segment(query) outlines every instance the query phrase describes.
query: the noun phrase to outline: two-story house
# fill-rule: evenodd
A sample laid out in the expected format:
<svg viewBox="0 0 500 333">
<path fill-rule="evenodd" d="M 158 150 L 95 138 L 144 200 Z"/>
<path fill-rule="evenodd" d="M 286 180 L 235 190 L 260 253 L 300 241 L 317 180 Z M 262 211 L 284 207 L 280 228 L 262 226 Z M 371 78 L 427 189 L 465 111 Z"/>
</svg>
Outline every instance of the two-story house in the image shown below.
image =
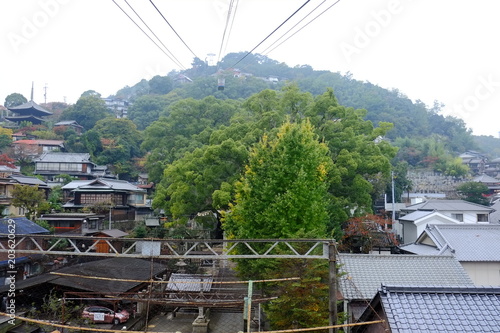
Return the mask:
<svg viewBox="0 0 500 333">
<path fill-rule="evenodd" d="M 397 234 L 403 244 L 414 242 L 417 238 L 425 229 L 428 224 L 447 224 L 451 223 L 464 224 L 490 224 L 489 216 L 494 210 L 493 208 L 473 203 L 463 200 L 429 200 L 424 202 L 408 206 L 400 210 L 400 217 L 393 227 Z"/>
<path fill-rule="evenodd" d="M 35 169 L 34 174 L 43 176 L 51 187 L 62 184 L 63 181 L 58 175 L 65 174 L 78 179 L 84 180 L 95 179 L 99 177 L 113 177 L 105 166 L 98 166 L 90 160 L 90 154 L 86 153 L 74 153 L 52 152 L 47 152 L 42 154 L 39 158 L 34 159 L 35 165 Z"/>
<path fill-rule="evenodd" d="M 20 174 L 5 174 L 0 176 L 0 204 L 3 208 L 2 215 L 7 216 L 9 215 L 14 216 L 23 216 L 25 212 L 24 212 L 22 208 L 13 206 L 12 203 L 12 193 L 14 189 L 15 185 L 21 185 L 38 186 L 39 190 L 44 190 L 46 198 L 50 189 L 46 183 L 35 177 L 27 176 Z"/>
<path fill-rule="evenodd" d="M 443 224 L 441 225 L 428 225 L 423 232 L 414 243 L 402 245 L 400 248 L 403 253 L 416 254 L 421 255 L 454 256 L 460 263 L 471 278 L 475 285 L 500 285 L 500 224 Z"/>
<path fill-rule="evenodd" d="M 64 145 L 63 140 L 49 140 L 27 139 L 23 139 L 12 142 L 12 147 L 13 151 L 16 156 L 22 156 L 27 158 L 34 159 L 46 152 L 57 151 L 64 151 Z"/>
<path fill-rule="evenodd" d="M 144 218 L 152 213 L 151 207 L 146 200 L 146 190 L 140 188 L 126 181 L 113 179 L 98 178 L 93 180 L 76 180 L 67 184 L 62 187 L 65 203 L 63 207 L 68 210 L 75 211 L 79 210 L 85 207 L 100 207 L 100 209 L 106 209 L 109 215 L 111 220 L 139 220 Z"/>
<path fill-rule="evenodd" d="M 49 231 L 24 217 L 13 217 L 11 218 L 4 218 L 0 219 L 0 241 L 2 248 L 9 249 L 11 244 L 16 244 L 14 253 L 4 252 L 0 253 L 0 285 L 6 284 L 11 276 L 15 276 L 15 280 L 22 280 L 34 275 L 42 273 L 42 255 L 28 254 L 22 250 L 31 250 L 35 248 L 35 244 L 31 240 L 19 235 L 40 234 L 49 234 Z"/>
</svg>

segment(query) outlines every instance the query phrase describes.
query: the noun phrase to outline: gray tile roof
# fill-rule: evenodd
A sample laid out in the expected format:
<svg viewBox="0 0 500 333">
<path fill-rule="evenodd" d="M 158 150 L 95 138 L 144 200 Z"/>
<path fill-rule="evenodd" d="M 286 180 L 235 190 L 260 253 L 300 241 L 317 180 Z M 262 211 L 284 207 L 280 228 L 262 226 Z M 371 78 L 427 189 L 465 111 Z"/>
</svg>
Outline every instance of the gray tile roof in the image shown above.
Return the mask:
<svg viewBox="0 0 500 333">
<path fill-rule="evenodd" d="M 492 210 L 491 208 L 486 206 L 465 201 L 466 200 L 441 200 L 437 199 L 435 200 L 429 200 L 425 202 L 412 205 L 408 206 L 401 210 L 408 211 L 424 210 L 431 211 L 481 211 L 488 212 Z"/>
<path fill-rule="evenodd" d="M 351 300 L 360 299 L 370 299 L 375 295 L 381 284 L 404 285 L 419 285 L 424 286 L 448 284 L 451 285 L 473 285 L 472 281 L 458 261 L 452 256 L 395 255 L 347 254 L 342 253 L 338 255 L 338 263 L 341 265 L 339 271 L 344 274 L 339 280 L 339 286 L 344 298 Z"/>
<path fill-rule="evenodd" d="M 500 288 L 484 287 L 393 287 L 387 286 L 382 288 L 379 294 L 382 306 L 386 313 L 391 332 L 395 333 L 400 332 L 491 332 L 500 332 Z"/>
<path fill-rule="evenodd" d="M 447 250 L 451 251 L 456 258 L 461 262 L 473 262 L 496 261 L 500 262 L 500 224 L 454 224 L 432 225 L 427 226 L 424 232 L 410 248 L 409 245 L 400 246 L 403 250 L 418 254 L 427 253 L 429 245 L 422 244 L 426 240 L 432 240 L 437 250 L 437 255 Z"/>
<path fill-rule="evenodd" d="M 496 184 L 500 183 L 500 180 L 497 179 L 492 177 L 485 174 L 483 174 L 476 177 L 472 180 L 473 182 L 490 183 Z"/>
<path fill-rule="evenodd" d="M 500 200 L 498 200 L 490 207 L 493 208 L 495 211 L 491 213 L 490 214 L 490 223 L 500 223 Z"/>
<path fill-rule="evenodd" d="M 90 163 L 94 164 L 90 161 L 90 154 L 86 153 L 75 153 L 53 152 L 45 152 L 38 158 L 33 160 L 36 162 L 54 162 L 77 163 Z"/>
<path fill-rule="evenodd" d="M 67 184 L 62 187 L 63 190 L 73 190 L 77 189 L 80 191 L 101 189 L 99 190 L 105 190 L 107 189 L 115 191 L 126 190 L 124 191 L 142 192 L 146 191 L 132 184 L 127 181 L 105 178 L 97 178 L 99 179 L 87 180 L 76 180 L 71 182 Z"/>
<path fill-rule="evenodd" d="M 47 183 L 35 177 L 20 175 L 11 175 L 10 178 L 15 180 L 17 182 L 22 185 L 39 185 L 39 187 L 48 187 Z"/>
<path fill-rule="evenodd" d="M 399 220 L 406 221 L 416 221 L 433 213 L 432 211 L 415 211 L 399 218 Z"/>
</svg>

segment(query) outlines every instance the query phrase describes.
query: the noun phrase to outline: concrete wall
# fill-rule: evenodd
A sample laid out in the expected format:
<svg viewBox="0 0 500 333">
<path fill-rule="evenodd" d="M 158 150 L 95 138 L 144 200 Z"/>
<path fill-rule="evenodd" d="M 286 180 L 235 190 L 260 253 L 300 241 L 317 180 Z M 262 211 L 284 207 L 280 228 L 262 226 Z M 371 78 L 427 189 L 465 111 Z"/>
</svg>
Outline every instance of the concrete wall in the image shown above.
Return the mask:
<svg viewBox="0 0 500 333">
<path fill-rule="evenodd" d="M 473 281 L 475 285 L 483 285 L 500 286 L 500 262 L 460 262 Z"/>
</svg>

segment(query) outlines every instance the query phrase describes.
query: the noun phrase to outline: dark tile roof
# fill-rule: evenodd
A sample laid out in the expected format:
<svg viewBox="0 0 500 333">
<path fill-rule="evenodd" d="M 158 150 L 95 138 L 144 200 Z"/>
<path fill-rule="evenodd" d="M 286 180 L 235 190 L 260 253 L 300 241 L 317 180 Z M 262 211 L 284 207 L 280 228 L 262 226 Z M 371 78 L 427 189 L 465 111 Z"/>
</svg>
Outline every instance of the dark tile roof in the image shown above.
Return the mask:
<svg viewBox="0 0 500 333">
<path fill-rule="evenodd" d="M 446 287 L 415 287 L 393 286 L 382 286 L 375 299 L 377 298 L 387 317 L 388 326 L 393 333 L 403 332 L 407 333 L 416 332 L 500 332 L 500 288 L 488 287 L 462 287 L 458 286 Z M 366 318 L 366 313 L 372 311 L 369 306 L 360 319 Z"/>
<path fill-rule="evenodd" d="M 11 225 L 15 225 L 15 234 L 44 234 L 49 233 L 49 231 L 24 217 L 15 217 L 11 218 L 4 218 L 0 219 L 0 234 L 11 234 L 9 227 Z M 9 221 L 14 221 L 10 223 Z"/>
<path fill-rule="evenodd" d="M 51 284 L 73 288 L 85 291 L 105 293 L 121 293 L 129 291 L 140 285 L 140 282 L 126 281 L 116 281 L 111 279 L 120 279 L 139 280 L 144 281 L 148 280 L 153 276 L 161 274 L 167 269 L 166 266 L 148 260 L 133 258 L 123 258 L 111 258 L 84 263 L 62 268 L 56 272 L 61 273 L 71 274 L 83 276 L 109 278 L 111 280 L 99 280 L 81 277 L 70 277 L 60 276 L 56 279 L 50 281 Z"/>
</svg>

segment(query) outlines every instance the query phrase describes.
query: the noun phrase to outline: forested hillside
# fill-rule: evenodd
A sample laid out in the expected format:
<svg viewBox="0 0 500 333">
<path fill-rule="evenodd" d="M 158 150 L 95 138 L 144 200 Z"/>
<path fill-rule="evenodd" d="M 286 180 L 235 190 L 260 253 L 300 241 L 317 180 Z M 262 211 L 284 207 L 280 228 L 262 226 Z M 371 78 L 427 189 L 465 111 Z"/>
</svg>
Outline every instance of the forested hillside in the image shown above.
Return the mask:
<svg viewBox="0 0 500 333">
<path fill-rule="evenodd" d="M 348 74 L 344 75 L 327 71 L 315 71 L 308 65 L 291 67 L 261 55 L 248 55 L 237 70 L 228 68 L 245 54 L 228 54 L 222 61 L 220 67 L 210 66 L 198 59 L 193 60 L 192 68 L 182 72 L 172 72 L 163 77 L 157 76 L 149 81 L 143 80 L 132 87 L 126 87 L 117 92 L 116 96 L 129 99 L 137 103 L 131 110 L 129 116 L 142 130 L 159 114 L 154 110 L 154 115 L 146 111 L 151 116 L 149 121 L 144 122 L 145 114 L 141 108 L 146 101 L 153 103 L 151 99 L 141 99 L 141 96 L 166 95 L 159 104 L 164 107 L 177 100 L 187 98 L 201 99 L 211 95 L 219 99 L 244 99 L 267 88 L 279 90 L 289 81 L 296 82 L 300 89 L 316 96 L 325 92 L 327 88 L 332 88 L 340 104 L 349 107 L 368 110 L 365 119 L 371 121 L 376 127 L 379 122 L 391 122 L 395 126 L 387 135 L 388 139 L 405 138 L 419 140 L 426 138 L 437 138 L 444 146 L 444 150 L 452 154 L 458 154 L 468 150 L 481 150 L 461 119 L 441 116 L 439 102 L 430 107 L 419 101 L 414 102 L 397 90 L 388 90 L 367 82 L 356 81 Z M 177 80 L 179 73 L 188 77 L 193 81 L 188 84 L 180 84 Z M 217 90 L 217 80 L 222 77 L 226 80 L 224 90 Z M 278 82 L 269 82 L 268 77 L 276 77 Z"/>
</svg>

